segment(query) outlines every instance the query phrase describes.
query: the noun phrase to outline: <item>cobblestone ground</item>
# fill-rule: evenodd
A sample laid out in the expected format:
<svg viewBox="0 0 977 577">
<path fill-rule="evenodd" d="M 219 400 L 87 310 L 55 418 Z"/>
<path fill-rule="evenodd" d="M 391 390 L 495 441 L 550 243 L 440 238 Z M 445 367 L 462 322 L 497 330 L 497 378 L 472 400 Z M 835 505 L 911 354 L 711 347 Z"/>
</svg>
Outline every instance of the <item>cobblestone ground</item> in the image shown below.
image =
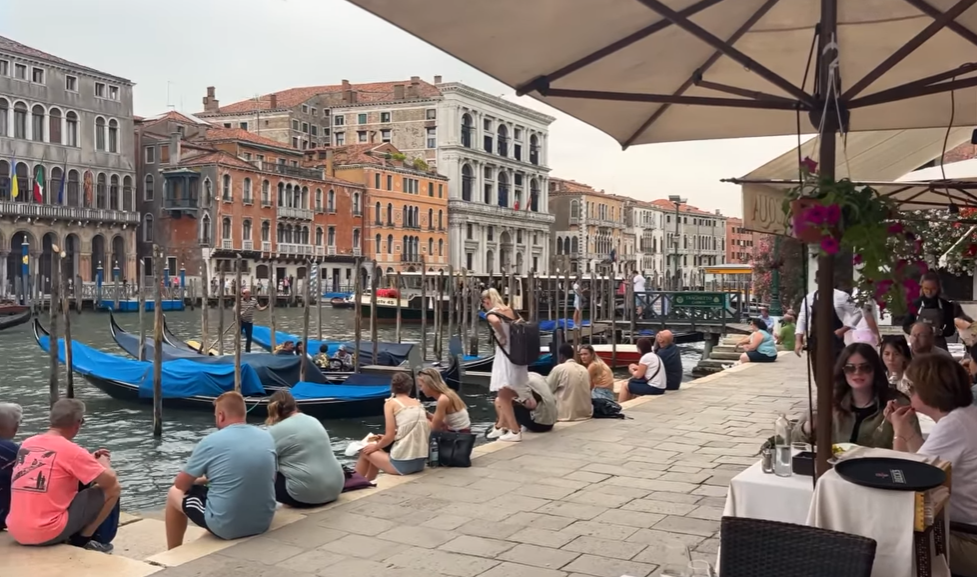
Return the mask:
<svg viewBox="0 0 977 577">
<path fill-rule="evenodd" d="M 800 413 L 808 405 L 803 360 L 783 354 L 777 363 L 752 366 L 710 377 L 678 392 L 671 392 L 626 409 L 629 420 L 592 420 L 529 438 L 521 443 L 477 458 L 470 469 L 435 469 L 413 481 L 319 513 L 275 531 L 189 563 L 157 573 L 160 577 L 205 576 L 295 577 L 313 575 L 368 575 L 372 577 L 609 577 L 658 575 L 668 564 L 681 561 L 687 545 L 693 557 L 715 561 L 719 541 L 718 530 L 729 479 L 754 462 L 760 444 L 770 434 L 777 412 Z"/>
</svg>

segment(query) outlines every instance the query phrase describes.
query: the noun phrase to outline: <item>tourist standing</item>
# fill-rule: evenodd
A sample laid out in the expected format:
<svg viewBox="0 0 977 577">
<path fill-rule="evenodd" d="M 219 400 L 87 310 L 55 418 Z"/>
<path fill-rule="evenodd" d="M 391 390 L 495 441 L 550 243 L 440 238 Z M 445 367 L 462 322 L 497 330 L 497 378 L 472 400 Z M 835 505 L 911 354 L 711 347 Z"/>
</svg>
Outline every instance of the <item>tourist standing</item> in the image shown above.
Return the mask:
<svg viewBox="0 0 977 577">
<path fill-rule="evenodd" d="M 486 317 L 490 324 L 496 346 L 490 382 L 490 391 L 495 392 L 499 401 L 495 404 L 499 412 L 495 426 L 489 431 L 487 438 L 510 442 L 521 442 L 521 431 L 512 410 L 512 402 L 516 400 L 524 401 L 530 397 L 528 383 L 528 367 L 513 364 L 509 358 L 510 323 L 518 320 L 518 316 L 503 300 L 496 289 L 488 289 L 482 293 L 482 303 L 487 312 Z"/>
<path fill-rule="evenodd" d="M 763 321 L 766 326 L 766 332 L 773 333 L 776 322 L 774 318 L 769 315 L 769 308 L 765 306 L 761 306 L 759 309 L 759 318 Z"/>
<path fill-rule="evenodd" d="M 915 323 L 923 323 L 929 326 L 935 337 L 934 343 L 936 347 L 947 350 L 947 338 L 953 336 L 957 329 L 956 324 L 957 319 L 968 326 L 974 320 L 965 314 L 959 304 L 948 299 L 942 297 L 939 275 L 933 271 L 928 271 L 922 278 L 920 286 L 920 297 L 913 301 L 913 305 L 917 311 L 914 315 L 911 311 L 904 319 L 903 326 L 905 333 L 910 334 Z"/>
<path fill-rule="evenodd" d="M 593 413 L 590 379 L 587 369 L 575 361 L 573 348 L 569 343 L 564 343 L 559 346 L 558 353 L 559 364 L 553 368 L 547 378 L 547 382 L 556 399 L 558 412 L 557 419 L 561 421 L 572 421 L 585 420 L 591 418 Z"/>
<path fill-rule="evenodd" d="M 300 412 L 294 397 L 287 390 L 279 390 L 272 395 L 268 407 L 267 429 L 274 440 L 278 467 L 275 482 L 275 497 L 278 502 L 297 508 L 316 507 L 335 501 L 342 491 L 345 481 L 345 476 L 341 466 L 332 450 L 329 434 L 320 421 Z"/>
<path fill-rule="evenodd" d="M 832 335 L 829 340 L 824 346 L 830 347 L 832 351 L 832 361 L 837 358 L 845 347 L 844 338 L 845 334 L 861 321 L 862 312 L 847 293 L 834 287 L 832 297 L 833 305 L 831 313 L 831 321 Z M 802 302 L 795 331 L 795 352 L 799 357 L 806 343 L 809 356 L 814 361 L 817 357 L 816 352 L 819 345 L 815 328 L 816 326 L 818 291 L 816 290 L 808 294 Z M 816 362 L 810 362 L 812 370 L 816 379 L 818 367 Z M 817 272 L 815 275 L 816 283 L 819 276 Z M 848 326 L 842 319 L 847 319 Z M 810 338 L 806 337 L 810 331 Z"/>
<path fill-rule="evenodd" d="M 245 352 L 250 353 L 252 343 L 254 310 L 262 311 L 268 307 L 263 307 L 259 305 L 257 299 L 252 296 L 250 289 L 245 288 L 241 291 L 240 316 L 240 329 L 245 339 Z"/>
<path fill-rule="evenodd" d="M 231 391 L 220 395 L 214 402 L 214 412 L 217 431 L 210 434 L 198 443 L 182 471 L 178 473 L 168 493 L 165 514 L 167 548 L 172 549 L 182 544 L 189 520 L 220 538 L 229 540 L 264 533 L 270 527 L 276 509 L 275 482 L 277 473 L 275 441 L 268 432 L 246 423 L 247 408 L 241 393 Z"/>
<path fill-rule="evenodd" d="M 572 287 L 574 298 L 573 327 L 575 329 L 582 329 L 582 291 L 580 274 L 578 273 Z"/>
<path fill-rule="evenodd" d="M 23 545 L 51 545 L 65 543 L 91 550 L 108 553 L 113 549 L 110 543 L 102 543 L 92 539 L 95 532 L 116 506 L 122 491 L 116 475 L 111 468 L 109 452 L 103 448 L 90 453 L 73 442 L 84 422 L 85 406 L 81 400 L 62 398 L 55 402 L 50 411 L 50 427 L 47 432 L 27 438 L 20 447 L 12 474 L 10 509 L 6 519 L 7 529 L 15 541 Z"/>
<path fill-rule="evenodd" d="M 645 299 L 646 285 L 646 278 L 641 274 L 639 270 L 635 269 L 633 273 L 632 283 L 636 309 L 635 312 L 637 318 L 639 319 L 643 318 L 644 309 L 646 298 Z"/>
<path fill-rule="evenodd" d="M 780 328 L 778 332 L 775 336 L 776 342 L 781 346 L 783 350 L 792 351 L 795 349 L 796 339 L 795 335 L 796 327 L 795 320 L 792 314 L 788 313 L 781 318 Z"/>
</svg>

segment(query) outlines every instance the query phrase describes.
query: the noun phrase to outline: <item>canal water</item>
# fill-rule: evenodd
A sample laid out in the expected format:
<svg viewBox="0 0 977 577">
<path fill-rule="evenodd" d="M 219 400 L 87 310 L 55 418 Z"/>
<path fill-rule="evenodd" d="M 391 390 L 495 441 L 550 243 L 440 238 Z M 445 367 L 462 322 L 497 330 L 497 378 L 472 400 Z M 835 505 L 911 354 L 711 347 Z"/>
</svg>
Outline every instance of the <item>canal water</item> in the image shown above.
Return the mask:
<svg viewBox="0 0 977 577">
<path fill-rule="evenodd" d="M 112 451 L 112 462 L 124 487 L 123 508 L 130 511 L 161 508 L 165 500 L 166 490 L 198 441 L 214 429 L 212 412 L 180 411 L 164 408 L 163 439 L 153 439 L 151 407 L 113 400 L 76 374 L 75 379 L 76 396 L 86 402 L 87 410 L 86 421 L 76 441 L 89 449 L 104 447 Z M 0 401 L 19 403 L 24 409 L 24 422 L 18 435 L 19 440 L 46 429 L 48 408 L 48 376 L 49 358 L 34 341 L 29 324 L 0 332 Z M 108 314 L 88 311 L 72 317 L 73 339 L 108 352 L 124 355 L 110 337 Z M 334 450 L 342 462 L 351 461 L 342 454 L 347 444 L 371 432 L 382 432 L 383 417 L 323 421 L 330 435 Z M 475 432 L 481 435 L 492 423 L 494 416 L 490 393 L 485 386 L 469 385 L 462 387 L 461 393 L 469 408 Z M 352 340 L 354 333 L 354 311 L 323 309 L 324 340 Z M 167 312 L 167 324 L 176 335 L 186 338 L 199 338 L 202 311 Z M 303 323 L 302 308 L 276 309 L 276 323 L 280 331 L 301 334 Z M 683 345 L 682 355 L 686 376 L 700 358 L 702 344 Z M 122 327 L 134 333 L 138 332 L 138 317 L 135 313 L 115 316 Z M 405 325 L 401 333 L 403 342 L 419 342 L 420 325 Z M 394 341 L 395 330 L 392 325 L 379 325 L 380 341 Z M 210 335 L 217 334 L 218 310 L 209 310 Z M 267 311 L 255 313 L 255 323 L 268 325 L 270 321 Z M 313 308 L 309 337 L 317 337 L 316 313 Z M 233 352 L 233 344 L 229 336 L 225 341 L 225 352 Z M 232 323 L 232 310 L 226 310 L 225 327 Z M 369 338 L 368 321 L 364 320 L 363 336 Z M 486 350 L 486 333 L 482 333 L 480 344 Z M 151 324 L 153 316 L 146 314 L 146 322 Z M 65 379 L 63 373 L 60 380 L 63 391 Z M 429 348 L 433 339 L 429 328 Z"/>
</svg>

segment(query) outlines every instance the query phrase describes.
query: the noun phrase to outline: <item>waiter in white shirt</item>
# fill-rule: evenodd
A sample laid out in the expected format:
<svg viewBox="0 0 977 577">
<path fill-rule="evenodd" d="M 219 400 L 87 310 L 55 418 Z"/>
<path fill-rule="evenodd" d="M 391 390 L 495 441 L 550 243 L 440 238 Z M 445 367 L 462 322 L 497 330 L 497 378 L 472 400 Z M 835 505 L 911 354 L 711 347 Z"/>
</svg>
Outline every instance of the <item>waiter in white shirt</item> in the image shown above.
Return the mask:
<svg viewBox="0 0 977 577">
<path fill-rule="evenodd" d="M 849 294 L 836 288 L 833 291 L 833 306 L 831 323 L 833 334 L 830 343 L 824 343 L 833 348 L 832 358 L 836 359 L 845 347 L 844 335 L 862 320 L 862 311 L 853 300 Z M 810 331 L 810 337 L 807 343 L 808 352 L 812 360 L 817 358 L 816 351 L 819 344 L 815 335 L 816 319 L 816 307 L 818 291 L 813 291 L 807 295 L 801 304 L 795 332 L 796 337 L 795 352 L 799 357 L 804 347 L 805 339 Z M 811 367 L 816 379 L 817 362 L 811 362 Z M 846 326 L 842 319 L 846 320 L 850 324 Z"/>
</svg>

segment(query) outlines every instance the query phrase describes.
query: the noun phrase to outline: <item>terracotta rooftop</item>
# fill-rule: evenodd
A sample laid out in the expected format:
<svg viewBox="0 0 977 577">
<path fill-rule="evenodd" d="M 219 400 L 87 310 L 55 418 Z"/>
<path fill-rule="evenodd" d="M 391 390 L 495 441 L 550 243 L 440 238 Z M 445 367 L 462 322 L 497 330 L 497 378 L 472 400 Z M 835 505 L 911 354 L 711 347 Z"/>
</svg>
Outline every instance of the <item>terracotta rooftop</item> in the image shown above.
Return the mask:
<svg viewBox="0 0 977 577">
<path fill-rule="evenodd" d="M 551 186 L 556 185 L 557 190 L 551 192 L 551 194 L 559 195 L 564 194 L 586 194 L 604 196 L 609 196 L 604 191 L 599 191 L 588 185 L 571 180 L 556 178 L 550 178 L 549 182 Z"/>
<path fill-rule="evenodd" d="M 150 125 L 163 121 L 172 121 L 185 124 L 198 125 L 208 125 L 210 124 L 192 115 L 185 114 L 172 110 L 166 112 L 152 117 L 144 118 L 137 117 L 137 121 Z"/>
<path fill-rule="evenodd" d="M 197 166 L 215 164 L 220 164 L 233 167 L 250 170 L 256 170 L 255 166 L 243 160 L 232 154 L 222 151 L 211 151 L 201 150 L 199 154 L 194 154 L 183 159 L 181 159 L 180 166 Z"/>
<path fill-rule="evenodd" d="M 706 211 L 694 206 L 686 204 L 681 204 L 679 209 L 681 213 L 692 214 L 717 218 L 726 218 L 725 216 L 711 212 Z M 657 199 L 650 202 L 651 205 L 675 212 L 675 204 L 666 199 Z"/>
<path fill-rule="evenodd" d="M 344 89 L 344 84 L 292 88 L 261 96 L 256 100 L 252 98 L 220 107 L 217 114 L 239 114 L 251 112 L 273 110 L 271 105 L 272 95 L 276 100 L 275 110 L 292 108 L 318 95 L 325 94 L 340 94 Z M 356 84 L 349 84 L 349 89 L 356 93 L 356 101 L 352 104 L 394 102 L 394 85 L 403 85 L 406 92 L 412 84 L 410 80 Z M 414 98 L 405 98 L 405 100 L 433 98 L 440 96 L 440 91 L 432 84 L 420 80 L 418 87 L 418 95 Z M 204 115 L 211 113 L 203 112 L 197 114 Z"/>
<path fill-rule="evenodd" d="M 202 139 L 208 142 L 233 141 L 243 141 L 264 146 L 272 147 L 300 155 L 301 151 L 292 148 L 278 141 L 264 137 L 240 128 L 222 128 L 214 127 L 207 130 Z"/>
<path fill-rule="evenodd" d="M 132 84 L 129 80 L 69 61 L 25 45 L 6 37 L 0 36 L 0 51 L 16 54 L 29 58 L 45 61 L 54 64 L 72 68 L 109 78 L 115 79 L 123 83 Z"/>
</svg>

